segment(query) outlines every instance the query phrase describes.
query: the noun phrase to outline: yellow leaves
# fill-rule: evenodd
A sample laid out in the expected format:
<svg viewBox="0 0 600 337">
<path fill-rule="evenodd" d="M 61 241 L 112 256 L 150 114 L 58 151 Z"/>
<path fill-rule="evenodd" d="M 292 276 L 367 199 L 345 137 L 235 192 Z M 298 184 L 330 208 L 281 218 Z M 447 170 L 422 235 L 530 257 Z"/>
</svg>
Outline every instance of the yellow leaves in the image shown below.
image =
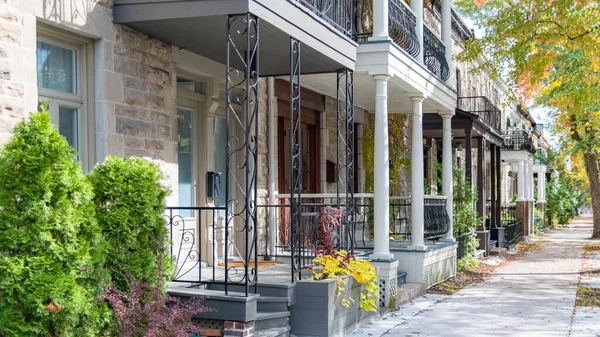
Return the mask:
<svg viewBox="0 0 600 337">
<path fill-rule="evenodd" d="M 346 281 L 343 277 L 348 276 L 352 277 L 357 282 L 363 285 L 360 296 L 359 307 L 367 311 L 377 311 L 378 285 L 378 281 L 376 273 L 376 268 L 367 260 L 348 256 L 348 252 L 344 251 L 337 251 L 336 256 L 326 255 L 317 257 L 313 259 L 314 264 L 312 280 L 337 279 L 337 294 L 342 306 L 348 307 L 356 301 L 345 293 Z"/>
</svg>

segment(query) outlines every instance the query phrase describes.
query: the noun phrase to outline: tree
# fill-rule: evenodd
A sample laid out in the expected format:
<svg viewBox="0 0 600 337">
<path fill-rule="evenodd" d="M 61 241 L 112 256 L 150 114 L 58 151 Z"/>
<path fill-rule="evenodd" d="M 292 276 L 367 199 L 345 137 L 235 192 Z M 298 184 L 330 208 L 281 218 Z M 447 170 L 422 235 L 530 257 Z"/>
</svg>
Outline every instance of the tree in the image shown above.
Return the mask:
<svg viewBox="0 0 600 337">
<path fill-rule="evenodd" d="M 464 61 L 473 61 L 483 53 L 487 58 L 480 68 L 491 70 L 498 76 L 504 76 L 515 89 L 516 97 L 524 103 L 532 99 L 553 109 L 555 120 L 554 130 L 559 133 L 567 146 L 576 152 L 582 154 L 590 187 L 594 219 L 593 238 L 600 238 L 600 135 L 598 134 L 600 123 L 600 57 L 599 49 L 600 35 L 597 28 L 600 24 L 600 9 L 598 1 L 546 0 L 491 0 L 487 1 L 457 0 L 456 4 L 462 13 L 470 18 L 480 27 L 484 29 L 484 36 L 479 39 L 471 39 L 465 43 L 464 51 L 459 58 Z"/>
<path fill-rule="evenodd" d="M 0 153 L 0 336 L 32 336 L 100 336 L 110 319 L 110 313 L 105 303 L 96 299 L 100 294 L 100 287 L 105 279 L 102 274 L 103 254 L 103 242 L 94 217 L 93 196 L 92 188 L 83 174 L 79 163 L 75 161 L 76 153 L 51 123 L 49 114 L 45 112 L 32 114 L 29 121 L 20 122 L 14 130 L 14 135 Z"/>
</svg>

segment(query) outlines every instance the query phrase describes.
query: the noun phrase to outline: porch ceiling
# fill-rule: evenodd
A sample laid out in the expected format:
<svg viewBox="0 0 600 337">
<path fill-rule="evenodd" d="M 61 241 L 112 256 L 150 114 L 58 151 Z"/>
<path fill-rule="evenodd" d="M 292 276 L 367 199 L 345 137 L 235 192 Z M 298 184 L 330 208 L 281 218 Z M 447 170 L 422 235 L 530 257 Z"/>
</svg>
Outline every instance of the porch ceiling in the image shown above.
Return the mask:
<svg viewBox="0 0 600 337">
<path fill-rule="evenodd" d="M 253 1 L 249 0 L 221 0 L 217 1 L 197 0 L 178 1 L 170 0 L 114 0 L 113 14 L 115 23 L 119 23 L 157 39 L 224 64 L 227 58 L 227 26 L 228 16 L 251 12 L 260 18 L 259 29 L 259 68 L 260 76 L 272 76 L 290 73 L 290 36 L 301 41 L 302 73 L 320 73 L 333 72 L 345 67 L 353 69 L 356 56 L 356 45 L 309 11 L 287 1 L 281 1 L 276 4 L 277 10 L 264 3 L 272 0 Z M 241 69 L 243 65 L 232 57 L 233 67 Z M 237 46 L 243 54 L 244 48 Z"/>
<path fill-rule="evenodd" d="M 374 112 L 375 108 L 375 80 L 371 75 L 364 73 L 354 73 L 354 101 L 355 105 L 370 112 Z M 388 83 L 388 107 L 389 113 L 410 113 L 412 110 L 412 102 L 409 93 L 403 88 L 399 82 L 391 79 Z M 312 75 L 302 75 L 301 80 L 302 86 L 325 95 L 336 97 L 337 83 L 336 78 L 336 74 L 314 74 Z M 426 98 L 423 103 L 423 112 L 436 114 L 441 110 L 432 98 Z M 304 72 L 304 60 L 302 66 L 302 72 Z"/>
</svg>

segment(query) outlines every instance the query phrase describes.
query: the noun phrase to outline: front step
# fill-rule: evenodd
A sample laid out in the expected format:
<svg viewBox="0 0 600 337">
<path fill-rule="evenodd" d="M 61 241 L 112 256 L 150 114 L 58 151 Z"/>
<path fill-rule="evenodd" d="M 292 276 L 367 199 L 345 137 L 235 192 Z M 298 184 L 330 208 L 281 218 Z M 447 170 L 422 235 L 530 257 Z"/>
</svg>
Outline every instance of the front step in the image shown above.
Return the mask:
<svg viewBox="0 0 600 337">
<path fill-rule="evenodd" d="M 262 330 L 267 330 L 275 328 L 280 328 L 289 327 L 289 321 L 290 311 L 283 311 L 281 312 L 259 312 L 256 319 L 255 326 L 255 330 L 259 331 Z"/>
<path fill-rule="evenodd" d="M 255 336 L 258 337 L 290 337 L 291 333 L 291 327 L 289 326 L 285 326 L 287 327 L 274 328 L 263 330 L 258 330 L 255 332 Z"/>
<path fill-rule="evenodd" d="M 257 301 L 257 312 L 281 312 L 288 311 L 289 303 L 289 299 L 286 297 L 274 297 L 260 296 Z"/>
</svg>

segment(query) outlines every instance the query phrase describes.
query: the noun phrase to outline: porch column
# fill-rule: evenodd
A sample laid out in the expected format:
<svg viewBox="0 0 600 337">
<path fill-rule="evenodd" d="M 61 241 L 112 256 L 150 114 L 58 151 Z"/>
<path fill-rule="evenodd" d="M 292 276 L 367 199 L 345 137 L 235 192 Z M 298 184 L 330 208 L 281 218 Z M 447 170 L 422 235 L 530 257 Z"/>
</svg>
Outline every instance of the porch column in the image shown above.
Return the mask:
<svg viewBox="0 0 600 337">
<path fill-rule="evenodd" d="M 525 200 L 529 201 L 532 200 L 533 193 L 532 192 L 533 188 L 532 183 L 532 173 L 531 166 L 528 160 L 524 164 L 524 175 L 525 181 L 524 186 L 525 190 L 524 192 Z"/>
<path fill-rule="evenodd" d="M 453 242 L 456 240 L 453 236 L 453 186 L 452 143 L 451 120 L 453 115 L 449 113 L 441 115 L 443 124 L 442 159 L 442 194 L 447 197 L 446 203 L 447 212 L 450 220 L 449 225 L 449 230 L 444 239 L 444 240 Z"/>
<path fill-rule="evenodd" d="M 423 40 L 423 0 L 410 0 L 410 6 L 414 13 L 416 17 L 416 33 L 418 40 L 420 48 L 419 49 L 419 53 L 416 57 L 417 62 L 423 63 L 423 51 L 424 47 Z"/>
<path fill-rule="evenodd" d="M 490 228 L 496 228 L 498 224 L 496 222 L 496 189 L 499 188 L 496 184 L 496 176 L 498 173 L 496 169 L 496 150 L 497 148 L 495 144 L 491 143 L 490 146 L 490 206 L 491 211 L 490 214 Z"/>
<path fill-rule="evenodd" d="M 374 156 L 374 247 L 372 255 L 369 257 L 373 260 L 391 260 L 393 257 L 389 250 L 389 150 L 387 92 L 387 87 L 389 76 L 385 75 L 374 75 L 376 88 L 375 127 Z"/>
<path fill-rule="evenodd" d="M 526 200 L 525 189 L 525 174 L 524 161 L 519 159 L 518 163 L 517 184 L 517 201 L 524 201 Z"/>
<path fill-rule="evenodd" d="M 542 168 L 538 174 L 538 202 L 543 203 L 547 202 L 546 201 L 546 172 L 545 174 L 546 168 L 544 168 L 546 167 Z"/>
<path fill-rule="evenodd" d="M 452 39 L 451 35 L 452 31 L 451 22 L 451 0 L 442 0 L 441 9 L 442 9 L 441 18 L 441 33 L 442 41 L 445 46 L 445 53 L 446 59 L 449 69 L 453 69 L 452 62 Z M 450 82 L 453 78 L 452 74 L 448 78 L 446 82 Z"/>
<path fill-rule="evenodd" d="M 411 249 L 424 249 L 424 177 L 423 146 L 422 117 L 422 108 L 423 96 L 414 96 L 410 98 L 412 102 L 412 136 L 411 159 Z"/>
<path fill-rule="evenodd" d="M 471 188 L 473 187 L 472 178 L 472 127 L 470 126 L 465 129 L 465 172 L 466 180 Z"/>
<path fill-rule="evenodd" d="M 477 194 L 478 198 L 477 202 L 476 207 L 479 216 L 483 218 L 483 221 L 480 227 L 480 231 L 481 230 L 485 229 L 485 202 L 486 204 L 485 195 L 485 156 L 485 141 L 482 136 L 477 139 L 478 150 L 477 155 Z"/>
<path fill-rule="evenodd" d="M 501 212 L 502 190 L 502 180 L 503 172 L 502 168 L 501 151 L 502 151 L 500 145 L 496 149 L 496 170 L 497 174 L 496 179 L 496 224 L 501 225 Z"/>
<path fill-rule="evenodd" d="M 389 40 L 389 15 L 388 17 L 389 0 L 373 0 L 373 36 L 368 40 Z"/>
</svg>

